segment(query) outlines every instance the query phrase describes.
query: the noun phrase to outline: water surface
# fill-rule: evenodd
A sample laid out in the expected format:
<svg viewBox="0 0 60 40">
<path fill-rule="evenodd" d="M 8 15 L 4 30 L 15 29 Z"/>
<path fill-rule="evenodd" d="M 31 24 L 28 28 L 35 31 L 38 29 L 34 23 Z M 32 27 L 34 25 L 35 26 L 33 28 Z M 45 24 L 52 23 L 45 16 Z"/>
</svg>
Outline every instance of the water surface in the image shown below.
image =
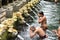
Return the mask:
<svg viewBox="0 0 60 40">
<path fill-rule="evenodd" d="M 51 30 L 56 29 L 57 29 L 59 25 L 59 21 L 58 21 L 60 18 L 60 3 L 56 4 L 52 2 L 41 1 L 40 6 L 41 4 L 41 6 L 40 10 L 44 12 L 44 13 L 47 18 L 47 22 L 49 29 L 47 30 L 48 38 L 44 39 L 47 40 L 57 40 L 57 36 L 56 38 L 55 36 L 51 31 Z M 28 28 L 24 31 L 23 31 L 19 34 L 26 40 L 38 40 L 37 37 L 35 37 L 31 39 L 29 33 L 29 27 L 30 29 L 29 25 Z M 34 26 L 39 27 L 40 26 L 37 21 L 38 19 L 33 20 L 36 22 L 32 23 L 32 25 L 36 25 Z M 37 6 L 38 6 L 38 5 L 37 4 Z M 24 29 L 25 29 L 25 28 L 24 27 Z"/>
</svg>

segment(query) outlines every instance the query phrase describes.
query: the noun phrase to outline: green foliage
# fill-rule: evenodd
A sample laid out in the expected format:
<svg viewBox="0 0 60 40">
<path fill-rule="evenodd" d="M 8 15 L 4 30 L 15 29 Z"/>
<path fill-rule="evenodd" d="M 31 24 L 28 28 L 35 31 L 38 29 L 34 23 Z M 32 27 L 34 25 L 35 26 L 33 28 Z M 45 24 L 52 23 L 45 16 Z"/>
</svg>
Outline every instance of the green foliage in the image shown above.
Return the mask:
<svg viewBox="0 0 60 40">
<path fill-rule="evenodd" d="M 5 32 L 0 36 L 2 38 L 0 40 L 7 40 L 8 34 L 7 36 L 7 31 Z"/>
</svg>

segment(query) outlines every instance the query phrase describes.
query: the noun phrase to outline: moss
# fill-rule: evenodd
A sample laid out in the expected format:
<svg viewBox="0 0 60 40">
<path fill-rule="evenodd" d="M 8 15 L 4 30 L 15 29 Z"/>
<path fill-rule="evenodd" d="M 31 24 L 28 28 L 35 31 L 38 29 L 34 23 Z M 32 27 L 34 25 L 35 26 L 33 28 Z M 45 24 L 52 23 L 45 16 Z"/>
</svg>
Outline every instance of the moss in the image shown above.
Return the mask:
<svg viewBox="0 0 60 40">
<path fill-rule="evenodd" d="M 11 33 L 6 30 L 1 36 L 0 34 L 1 39 L 0 40 L 14 40 L 16 36 L 15 36 Z"/>
<path fill-rule="evenodd" d="M 0 36 L 1 38 L 1 40 L 7 40 L 7 31 L 5 32 Z"/>
</svg>

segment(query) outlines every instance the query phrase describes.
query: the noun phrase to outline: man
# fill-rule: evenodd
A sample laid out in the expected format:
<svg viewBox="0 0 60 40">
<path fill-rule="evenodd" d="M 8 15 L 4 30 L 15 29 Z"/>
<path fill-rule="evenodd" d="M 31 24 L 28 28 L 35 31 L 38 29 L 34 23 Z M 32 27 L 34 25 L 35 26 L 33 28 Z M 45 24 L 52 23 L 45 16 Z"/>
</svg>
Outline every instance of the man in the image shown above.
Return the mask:
<svg viewBox="0 0 60 40">
<path fill-rule="evenodd" d="M 55 32 L 56 36 L 57 34 L 58 40 L 60 40 L 60 27 L 56 30 L 52 30 L 52 32 Z"/>
<path fill-rule="evenodd" d="M 43 29 L 39 27 L 37 30 L 34 26 L 30 28 L 30 37 L 33 38 L 37 33 L 39 35 L 40 39 L 38 40 L 42 40 L 46 38 L 47 38 L 47 36 Z"/>
<path fill-rule="evenodd" d="M 46 16 L 45 17 L 43 12 L 39 12 L 38 16 L 39 16 L 38 22 L 41 23 L 41 29 L 42 27 L 45 32 L 47 28 L 48 29 L 47 25 L 47 21 Z"/>
<path fill-rule="evenodd" d="M 58 1 L 59 0 L 54 0 L 57 5 Z"/>
</svg>

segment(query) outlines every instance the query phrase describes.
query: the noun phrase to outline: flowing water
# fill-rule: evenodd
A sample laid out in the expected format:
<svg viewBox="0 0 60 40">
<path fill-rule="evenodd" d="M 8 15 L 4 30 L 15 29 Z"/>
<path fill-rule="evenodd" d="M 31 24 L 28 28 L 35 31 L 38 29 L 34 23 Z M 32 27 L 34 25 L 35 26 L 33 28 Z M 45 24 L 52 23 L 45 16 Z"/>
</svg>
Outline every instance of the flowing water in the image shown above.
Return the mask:
<svg viewBox="0 0 60 40">
<path fill-rule="evenodd" d="M 37 5 L 40 10 L 43 11 L 46 17 L 47 17 L 47 24 L 48 24 L 48 26 L 49 27 L 46 33 L 47 33 L 48 36 L 49 37 L 43 40 L 57 40 L 57 37 L 55 36 L 55 34 L 52 33 L 51 30 L 56 29 L 58 28 L 58 26 L 60 26 L 59 24 L 59 19 L 60 19 L 60 3 L 56 4 L 52 2 L 41 1 L 42 2 Z M 24 40 L 38 40 L 36 36 L 33 38 L 31 39 L 29 34 L 29 28 L 30 28 L 30 25 L 28 23 L 26 23 L 28 25 L 28 28 L 25 31 L 20 32 L 20 35 L 24 38 Z M 36 26 L 36 27 L 39 27 L 41 25 L 38 23 L 38 21 L 37 22 L 38 18 L 35 21 L 34 23 L 32 23 L 32 25 Z M 41 6 L 41 7 L 40 6 Z M 40 8 L 39 7 L 40 7 Z M 37 16 L 37 15 L 36 15 Z"/>
</svg>

